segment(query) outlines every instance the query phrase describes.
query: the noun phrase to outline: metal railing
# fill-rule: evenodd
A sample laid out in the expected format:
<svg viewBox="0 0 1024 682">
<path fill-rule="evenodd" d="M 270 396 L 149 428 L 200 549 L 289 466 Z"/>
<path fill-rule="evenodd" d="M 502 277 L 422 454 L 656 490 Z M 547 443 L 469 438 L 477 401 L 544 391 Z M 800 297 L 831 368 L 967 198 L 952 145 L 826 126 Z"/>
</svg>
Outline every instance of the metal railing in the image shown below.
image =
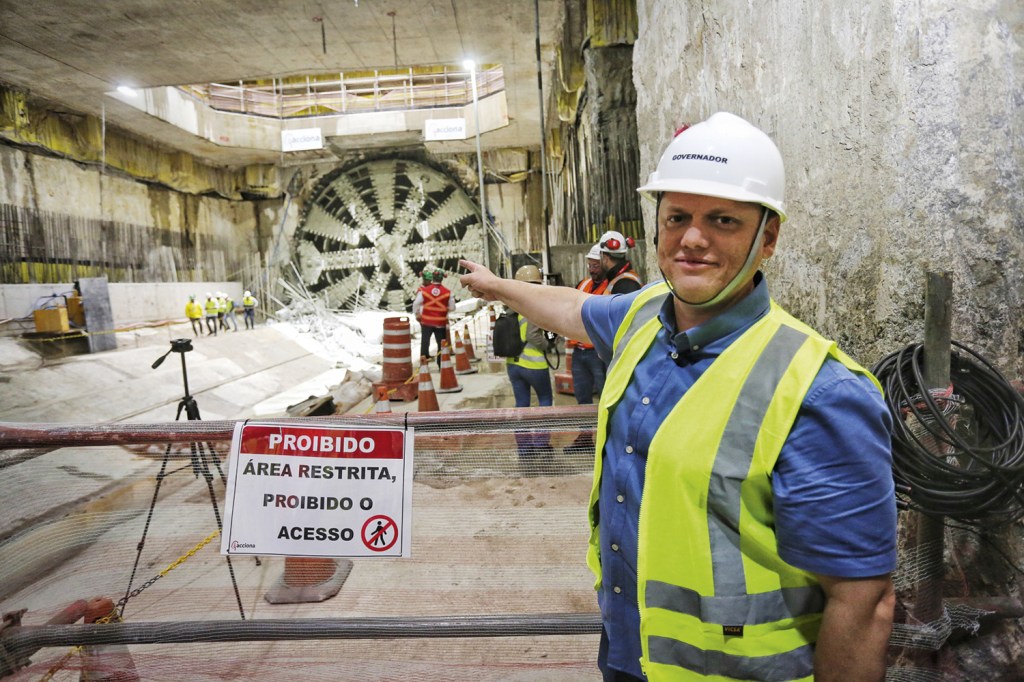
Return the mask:
<svg viewBox="0 0 1024 682">
<path fill-rule="evenodd" d="M 473 101 L 471 74 L 462 67 L 441 66 L 433 69 L 378 70 L 353 74 L 320 74 L 298 77 L 231 83 L 214 83 L 179 86 L 179 89 L 216 110 L 282 119 L 374 112 L 426 109 L 467 105 Z M 478 98 L 502 91 L 505 86 L 502 66 L 492 66 L 479 71 L 477 80 Z"/>
</svg>

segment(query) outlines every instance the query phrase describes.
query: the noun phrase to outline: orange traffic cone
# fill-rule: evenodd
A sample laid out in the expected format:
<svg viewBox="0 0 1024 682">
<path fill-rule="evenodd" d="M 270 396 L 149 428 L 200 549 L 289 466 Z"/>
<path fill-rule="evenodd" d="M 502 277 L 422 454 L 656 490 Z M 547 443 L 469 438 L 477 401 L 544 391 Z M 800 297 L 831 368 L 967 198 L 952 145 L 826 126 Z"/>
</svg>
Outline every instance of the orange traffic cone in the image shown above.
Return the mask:
<svg viewBox="0 0 1024 682">
<path fill-rule="evenodd" d="M 87 645 L 82 648 L 81 679 L 126 682 L 137 682 L 140 678 L 127 646 L 121 644 L 113 645 Z M 87 601 L 83 621 L 88 624 L 113 622 L 121 620 L 112 600 L 106 597 L 97 597 Z"/>
<path fill-rule="evenodd" d="M 475 352 L 470 335 L 469 326 L 467 323 L 464 327 L 463 343 L 466 355 L 470 363 L 477 363 L 480 359 L 475 356 Z"/>
<path fill-rule="evenodd" d="M 433 385 L 429 368 L 430 358 L 425 357 L 421 357 L 418 392 L 419 396 L 418 411 L 422 412 L 429 411 L 440 411 L 438 400 Z"/>
<path fill-rule="evenodd" d="M 574 395 L 574 390 L 572 370 L 572 364 L 573 346 L 567 345 L 565 349 L 565 354 L 566 362 L 564 371 L 555 373 L 555 390 L 561 394 Z"/>
<path fill-rule="evenodd" d="M 468 358 L 465 352 L 461 336 L 457 331 L 454 333 L 455 341 L 455 373 L 461 375 L 476 373 L 478 370 L 470 365 Z"/>
<path fill-rule="evenodd" d="M 374 410 L 375 413 L 391 413 L 390 399 L 389 399 L 387 386 L 382 386 L 378 385 L 376 388 L 376 404 Z"/>
<path fill-rule="evenodd" d="M 284 573 L 265 595 L 265 600 L 272 604 L 321 602 L 337 594 L 352 569 L 353 563 L 346 559 L 337 560 L 328 558 L 300 557 L 286 557 Z"/>
<path fill-rule="evenodd" d="M 452 366 L 447 342 L 443 340 L 441 350 L 440 385 L 436 393 L 446 393 L 459 392 L 463 390 L 462 386 L 458 382 L 455 372 Z"/>
</svg>

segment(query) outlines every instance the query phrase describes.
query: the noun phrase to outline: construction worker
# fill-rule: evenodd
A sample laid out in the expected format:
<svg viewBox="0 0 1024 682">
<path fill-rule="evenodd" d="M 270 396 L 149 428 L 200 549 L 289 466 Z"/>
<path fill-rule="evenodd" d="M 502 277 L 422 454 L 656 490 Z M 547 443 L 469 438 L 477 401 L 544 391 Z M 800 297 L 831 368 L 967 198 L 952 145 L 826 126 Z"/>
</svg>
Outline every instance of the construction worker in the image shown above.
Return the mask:
<svg viewBox="0 0 1024 682">
<path fill-rule="evenodd" d="M 566 348 L 572 348 L 572 366 L 573 392 L 578 404 L 593 404 L 594 393 L 600 394 L 603 389 L 606 369 L 604 361 L 599 357 L 593 343 L 571 339 L 566 342 Z M 605 293 L 608 281 L 605 277 L 605 270 L 601 263 L 601 253 L 599 245 L 595 243 L 588 253 L 586 259 L 589 276 L 578 283 L 575 289 L 588 293 L 598 295 Z M 565 449 L 566 455 L 593 453 L 594 443 L 592 436 L 589 432 L 583 432 Z"/>
<path fill-rule="evenodd" d="M 429 357 L 430 337 L 434 338 L 438 349 L 437 362 L 440 367 L 440 352 L 442 340 L 447 340 L 448 330 L 448 314 L 455 309 L 455 302 L 450 291 L 442 284 L 444 272 L 440 270 L 434 270 L 430 276 L 431 282 L 419 288 L 413 304 L 413 314 L 421 326 L 421 340 L 420 357 Z"/>
<path fill-rule="evenodd" d="M 774 254 L 785 215 L 783 158 L 769 136 L 733 114 L 721 113 L 683 130 L 671 141 L 641 192 L 656 202 L 655 249 L 664 280 L 625 296 L 591 296 L 566 287 L 536 298 L 528 285 L 498 278 L 478 264 L 463 261 L 462 283 L 484 300 L 497 300 L 568 337 L 590 340 L 610 363 L 599 409 L 594 481 L 589 504 L 591 531 L 588 563 L 595 574 L 603 628 L 598 664 L 607 679 L 873 680 L 882 680 L 895 600 L 890 574 L 896 564 L 896 508 L 891 470 L 890 419 L 876 379 L 834 345 L 772 302 L 760 264 Z"/>
<path fill-rule="evenodd" d="M 229 330 L 226 320 L 226 317 L 228 308 L 227 303 L 227 295 L 223 292 L 218 291 L 216 294 L 216 300 L 218 308 L 218 329 Z"/>
<path fill-rule="evenodd" d="M 219 305 L 217 301 L 210 292 L 206 292 L 206 299 L 204 304 L 205 316 L 208 331 L 208 335 L 216 335 L 218 328 L 218 319 Z"/>
<path fill-rule="evenodd" d="M 544 352 L 548 344 L 544 330 L 521 314 L 518 315 L 520 339 L 526 343 L 519 357 L 506 357 L 506 368 L 513 392 L 516 408 L 531 407 L 531 390 L 536 393 L 538 405 L 544 407 L 553 405 L 553 394 L 548 362 Z M 550 435 L 546 432 L 526 432 L 516 430 L 515 435 L 520 463 L 526 475 L 535 475 L 541 472 L 541 468 L 550 463 L 553 457 L 553 449 L 550 444 Z M 519 268 L 514 275 L 515 280 L 533 285 L 543 285 L 543 279 L 538 266 L 528 264 Z M 538 298 L 542 298 L 546 291 L 531 291 Z"/>
<path fill-rule="evenodd" d="M 197 337 L 201 335 L 202 331 L 203 308 L 200 304 L 196 303 L 194 294 L 189 295 L 189 300 L 186 304 L 185 309 L 186 316 L 190 321 L 194 335 Z"/>
<path fill-rule="evenodd" d="M 258 304 L 258 300 L 253 296 L 249 290 L 245 290 L 243 294 L 242 304 L 243 308 L 243 316 L 244 324 L 246 329 L 254 329 L 255 323 L 255 309 Z"/>
<path fill-rule="evenodd" d="M 225 300 L 227 309 L 225 317 L 227 321 L 232 328 L 233 331 L 238 331 L 237 320 L 237 309 L 233 297 L 229 294 L 225 293 Z"/>
<path fill-rule="evenodd" d="M 598 243 L 598 248 L 601 254 L 601 264 L 604 269 L 604 277 L 609 282 L 604 293 L 611 294 L 624 294 L 639 290 L 642 286 L 642 282 L 626 256 L 628 250 L 636 244 L 632 237 L 627 237 L 616 231 L 607 231 L 601 237 Z"/>
</svg>

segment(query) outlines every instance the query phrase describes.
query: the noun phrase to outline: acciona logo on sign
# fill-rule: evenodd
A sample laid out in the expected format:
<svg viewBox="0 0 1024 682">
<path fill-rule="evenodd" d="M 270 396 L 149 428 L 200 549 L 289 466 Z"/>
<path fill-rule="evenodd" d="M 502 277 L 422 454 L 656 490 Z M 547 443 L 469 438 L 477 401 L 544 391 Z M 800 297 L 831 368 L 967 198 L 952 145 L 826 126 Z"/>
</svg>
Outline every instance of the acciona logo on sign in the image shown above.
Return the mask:
<svg viewBox="0 0 1024 682">
<path fill-rule="evenodd" d="M 282 151 L 295 151 L 323 149 L 323 136 L 321 128 L 310 128 L 312 129 L 281 130 L 282 142 Z"/>
</svg>

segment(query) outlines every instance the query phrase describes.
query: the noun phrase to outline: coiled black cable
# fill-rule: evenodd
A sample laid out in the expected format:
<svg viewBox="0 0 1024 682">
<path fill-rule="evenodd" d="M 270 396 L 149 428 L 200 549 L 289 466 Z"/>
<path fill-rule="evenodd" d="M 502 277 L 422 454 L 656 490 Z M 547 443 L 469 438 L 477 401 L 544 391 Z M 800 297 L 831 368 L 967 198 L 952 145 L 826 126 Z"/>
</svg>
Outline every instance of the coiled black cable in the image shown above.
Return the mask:
<svg viewBox="0 0 1024 682">
<path fill-rule="evenodd" d="M 910 508 L 932 516 L 947 516 L 969 525 L 990 526 L 1012 522 L 1024 516 L 1024 399 L 990 363 L 969 348 L 954 341 L 950 365 L 951 396 L 935 395 L 927 390 L 923 376 L 923 344 L 912 344 L 882 359 L 871 369 L 885 390 L 886 401 L 893 421 L 893 473 L 899 497 Z M 952 424 L 943 413 L 953 406 L 959 413 L 957 423 Z"/>
</svg>

